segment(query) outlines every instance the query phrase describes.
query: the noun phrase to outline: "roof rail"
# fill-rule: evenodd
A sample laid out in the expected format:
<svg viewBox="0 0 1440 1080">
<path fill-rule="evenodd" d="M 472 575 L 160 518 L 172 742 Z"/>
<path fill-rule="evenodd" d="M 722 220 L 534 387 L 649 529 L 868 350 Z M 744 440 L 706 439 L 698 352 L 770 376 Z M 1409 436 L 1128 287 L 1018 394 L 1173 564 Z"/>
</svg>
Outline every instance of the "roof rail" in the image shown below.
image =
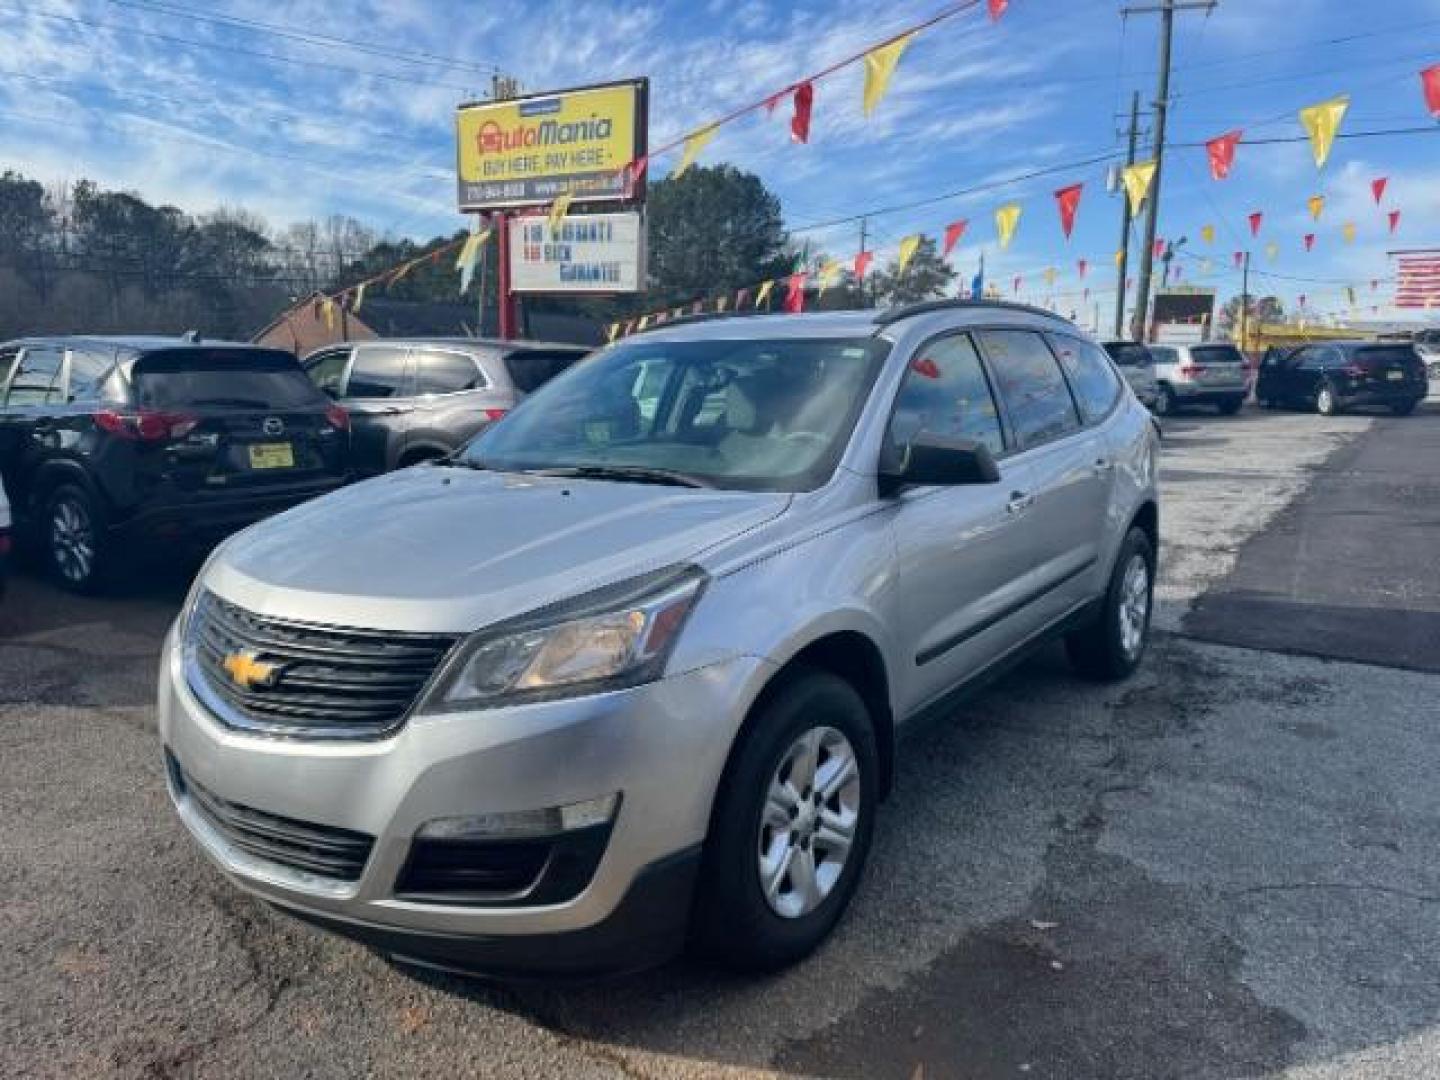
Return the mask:
<svg viewBox="0 0 1440 1080">
<path fill-rule="evenodd" d="M 763 315 L 769 312 L 743 312 L 728 311 L 724 312 L 711 312 L 689 313 L 676 317 L 667 317 L 660 321 L 652 322 L 642 330 L 634 330 L 629 336 L 661 329 L 667 329 L 673 326 L 712 321 L 723 319 L 751 317 L 755 315 Z"/>
<path fill-rule="evenodd" d="M 1051 311 L 1022 303 L 1000 300 L 980 300 L 951 298 L 919 302 L 890 308 L 877 313 L 874 321 L 877 325 L 884 326 L 906 318 L 931 312 L 954 309 L 971 309 L 975 310 L 1000 309 L 1027 313 L 1044 317 L 1072 326 L 1071 321 Z"/>
</svg>

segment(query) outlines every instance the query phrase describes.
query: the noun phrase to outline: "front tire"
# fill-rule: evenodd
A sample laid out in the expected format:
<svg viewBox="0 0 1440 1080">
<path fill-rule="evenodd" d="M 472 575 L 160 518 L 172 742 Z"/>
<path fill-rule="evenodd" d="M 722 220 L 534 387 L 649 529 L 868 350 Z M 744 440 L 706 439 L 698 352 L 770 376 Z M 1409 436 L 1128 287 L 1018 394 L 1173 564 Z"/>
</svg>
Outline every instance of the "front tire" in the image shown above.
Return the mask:
<svg viewBox="0 0 1440 1080">
<path fill-rule="evenodd" d="M 1225 399 L 1217 405 L 1219 414 L 1227 416 L 1234 416 L 1240 411 L 1244 403 L 1244 398 Z"/>
<path fill-rule="evenodd" d="M 865 703 L 850 683 L 826 671 L 801 670 L 759 707 L 737 744 L 723 778 L 705 849 L 692 934 L 696 950 L 716 964 L 743 971 L 775 970 L 794 963 L 814 950 L 830 934 L 851 900 L 868 856 L 878 795 L 878 757 L 873 725 Z"/>
<path fill-rule="evenodd" d="M 1336 416 L 1340 411 L 1339 401 L 1332 387 L 1327 384 L 1321 386 L 1317 393 L 1316 400 L 1316 410 L 1321 416 Z"/>
<path fill-rule="evenodd" d="M 1156 559 L 1153 546 L 1146 532 L 1137 527 L 1131 529 L 1120 549 L 1101 606 L 1094 619 L 1069 634 L 1065 640 L 1068 656 L 1075 672 L 1088 679 L 1105 682 L 1123 680 L 1138 668 L 1147 647 L 1152 610 Z"/>
<path fill-rule="evenodd" d="M 1161 385 L 1158 390 L 1154 410 L 1157 416 L 1173 416 L 1177 410 L 1178 406 L 1173 390 L 1168 385 Z"/>
<path fill-rule="evenodd" d="M 55 489 L 45 501 L 44 532 L 45 555 L 52 575 L 61 586 L 73 592 L 84 594 L 97 592 L 105 582 L 110 558 L 101 515 L 93 499 L 84 489 L 74 485 L 64 485 Z"/>
<path fill-rule="evenodd" d="M 1391 405 L 1391 411 L 1398 416 L 1407 416 L 1413 413 L 1417 407 L 1420 399 L 1414 399 Z"/>
</svg>

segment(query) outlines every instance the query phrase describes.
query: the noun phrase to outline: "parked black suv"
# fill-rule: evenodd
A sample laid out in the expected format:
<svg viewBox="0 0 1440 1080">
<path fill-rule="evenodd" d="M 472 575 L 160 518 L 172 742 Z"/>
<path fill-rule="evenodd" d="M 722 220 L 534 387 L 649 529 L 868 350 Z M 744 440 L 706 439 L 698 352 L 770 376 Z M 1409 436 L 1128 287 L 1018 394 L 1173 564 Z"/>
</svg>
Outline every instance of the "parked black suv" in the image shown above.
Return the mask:
<svg viewBox="0 0 1440 1080">
<path fill-rule="evenodd" d="M 587 354 L 586 347 L 528 342 L 456 338 L 448 339 L 385 339 L 328 347 L 309 354 L 302 364 L 319 389 L 344 405 L 353 420 L 352 463 L 358 475 L 373 475 L 447 455 L 515 406 L 519 400 Z"/>
<path fill-rule="evenodd" d="M 64 337 L 23 340 L 0 345 L 0 469 L 18 525 L 35 540 L 61 584 L 81 592 L 99 586 L 121 552 L 157 539 L 208 541 L 344 483 L 348 472 L 348 415 L 314 388 L 292 353 L 195 339 Z"/>
<path fill-rule="evenodd" d="M 1407 343 L 1341 341 L 1309 345 L 1290 350 L 1268 349 L 1262 361 L 1256 387 L 1256 397 L 1264 407 L 1302 406 L 1328 416 L 1351 407 L 1387 407 L 1399 416 L 1411 413 L 1429 392 L 1425 367 L 1415 348 Z"/>
</svg>

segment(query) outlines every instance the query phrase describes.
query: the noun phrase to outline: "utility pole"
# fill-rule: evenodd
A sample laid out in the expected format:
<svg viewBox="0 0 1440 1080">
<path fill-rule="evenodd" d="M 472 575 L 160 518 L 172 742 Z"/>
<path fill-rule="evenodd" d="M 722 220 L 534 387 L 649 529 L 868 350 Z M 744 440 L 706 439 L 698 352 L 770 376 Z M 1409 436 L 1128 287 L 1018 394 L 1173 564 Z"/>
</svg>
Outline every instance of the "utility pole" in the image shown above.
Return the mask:
<svg viewBox="0 0 1440 1080">
<path fill-rule="evenodd" d="M 1243 353 L 1246 348 L 1248 333 L 1248 303 L 1249 299 L 1248 286 L 1250 263 L 1250 253 L 1247 249 L 1243 254 L 1242 291 L 1239 318 L 1239 347 Z"/>
<path fill-rule="evenodd" d="M 1132 217 L 1129 198 L 1122 185 L 1121 196 L 1122 222 L 1117 270 L 1117 296 L 1114 329 L 1114 336 L 1119 339 L 1124 337 L 1124 317 L 1126 298 L 1126 281 L 1128 274 L 1129 237 Z M 1136 90 L 1132 96 L 1126 162 L 1127 168 L 1135 163 L 1138 136 L 1140 95 Z"/>
<path fill-rule="evenodd" d="M 1144 341 L 1148 336 L 1150 287 L 1153 274 L 1154 249 L 1161 189 L 1166 123 L 1169 106 L 1169 91 L 1174 18 L 1176 11 L 1204 10 L 1208 14 L 1218 5 L 1218 0 L 1162 0 L 1157 4 L 1122 9 L 1122 16 L 1159 13 L 1161 17 L 1159 68 L 1153 139 L 1155 168 L 1147 200 L 1145 237 L 1141 252 L 1141 261 L 1134 318 L 1135 340 Z"/>
<path fill-rule="evenodd" d="M 859 252 L 866 251 L 868 224 L 868 217 L 862 217 L 860 222 L 859 237 Z M 857 282 L 859 305 L 862 309 L 866 307 L 865 288 L 865 281 L 863 277 Z"/>
</svg>

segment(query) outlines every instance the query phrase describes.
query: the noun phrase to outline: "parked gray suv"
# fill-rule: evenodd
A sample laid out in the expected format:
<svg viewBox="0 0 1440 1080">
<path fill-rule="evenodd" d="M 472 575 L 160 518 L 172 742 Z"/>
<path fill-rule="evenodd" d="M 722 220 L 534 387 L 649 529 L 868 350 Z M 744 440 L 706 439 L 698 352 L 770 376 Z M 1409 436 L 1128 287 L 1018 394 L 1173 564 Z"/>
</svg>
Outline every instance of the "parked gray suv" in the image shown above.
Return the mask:
<svg viewBox="0 0 1440 1080">
<path fill-rule="evenodd" d="M 758 970 L 791 963 L 813 949 L 840 919 L 865 865 L 878 806 L 893 784 L 897 729 L 925 715 L 950 713 L 957 699 L 1057 635 L 1084 676 L 1112 680 L 1132 673 L 1145 652 L 1158 540 L 1157 430 L 1102 350 L 1064 319 L 1012 304 L 944 301 L 886 312 L 761 316 L 683 323 L 616 343 L 542 388 L 453 459 L 367 481 L 252 527 L 219 547 L 199 576 L 162 652 L 158 723 L 175 808 L 201 847 L 236 884 L 301 917 L 409 961 L 492 974 L 608 971 L 660 962 L 687 943 L 729 965 Z"/>
</svg>

